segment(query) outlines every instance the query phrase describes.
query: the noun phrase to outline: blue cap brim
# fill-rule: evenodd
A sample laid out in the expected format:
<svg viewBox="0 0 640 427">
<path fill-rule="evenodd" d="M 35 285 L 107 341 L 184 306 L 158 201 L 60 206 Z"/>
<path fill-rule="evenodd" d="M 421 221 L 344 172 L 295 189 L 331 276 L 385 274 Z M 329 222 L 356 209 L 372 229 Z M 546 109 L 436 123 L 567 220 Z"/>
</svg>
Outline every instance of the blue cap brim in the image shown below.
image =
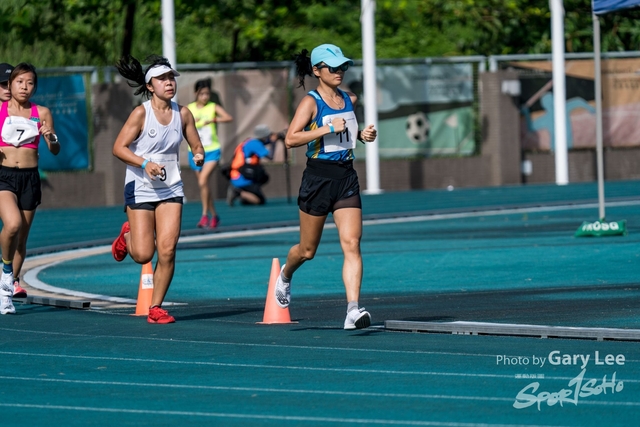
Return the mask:
<svg viewBox="0 0 640 427">
<path fill-rule="evenodd" d="M 343 64 L 348 62 L 350 66 L 353 66 L 354 62 L 350 59 L 345 57 L 339 58 L 332 57 L 326 59 L 321 62 L 323 62 L 327 65 L 333 67 L 338 67 Z"/>
</svg>

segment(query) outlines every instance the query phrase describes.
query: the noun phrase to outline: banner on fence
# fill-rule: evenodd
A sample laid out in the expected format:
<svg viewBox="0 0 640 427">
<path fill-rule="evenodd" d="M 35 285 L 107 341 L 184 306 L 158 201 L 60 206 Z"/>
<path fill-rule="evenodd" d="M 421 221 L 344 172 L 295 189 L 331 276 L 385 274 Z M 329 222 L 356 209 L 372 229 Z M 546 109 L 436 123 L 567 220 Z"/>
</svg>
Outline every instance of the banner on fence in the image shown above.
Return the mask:
<svg viewBox="0 0 640 427">
<path fill-rule="evenodd" d="M 81 170 L 89 168 L 88 137 L 88 124 L 85 87 L 82 74 L 52 77 L 40 77 L 36 94 L 31 98 L 34 103 L 45 106 L 50 109 L 54 120 L 54 126 L 61 145 L 60 153 L 56 156 L 50 153 L 45 142 L 41 139 L 39 150 L 39 169 L 46 171 L 73 170 Z"/>
<path fill-rule="evenodd" d="M 640 59 L 609 59 L 602 61 L 603 127 L 604 145 L 612 147 L 629 147 L 640 146 L 640 129 L 637 125 L 637 119 L 640 115 Z M 523 148 L 529 150 L 553 150 L 554 122 L 552 78 L 552 61 L 531 61 L 529 62 L 514 62 L 510 65 L 524 70 L 521 76 L 522 93 L 519 101 L 522 113 L 521 138 Z M 569 149 L 594 148 L 596 144 L 596 124 L 594 82 L 594 60 L 571 60 L 566 62 L 567 145 Z"/>
<path fill-rule="evenodd" d="M 469 155 L 475 153 L 473 101 L 474 97 L 473 82 L 473 66 L 469 62 L 458 64 L 427 64 L 378 66 L 376 70 L 378 97 L 378 130 L 379 154 L 381 158 L 427 157 L 442 155 Z M 351 67 L 345 75 L 342 87 L 356 93 L 362 102 L 362 67 Z M 356 158 L 366 158 L 366 152 L 364 145 L 358 144 L 356 151 Z M 358 114 L 360 120 L 364 120 L 364 114 L 361 110 Z"/>
</svg>

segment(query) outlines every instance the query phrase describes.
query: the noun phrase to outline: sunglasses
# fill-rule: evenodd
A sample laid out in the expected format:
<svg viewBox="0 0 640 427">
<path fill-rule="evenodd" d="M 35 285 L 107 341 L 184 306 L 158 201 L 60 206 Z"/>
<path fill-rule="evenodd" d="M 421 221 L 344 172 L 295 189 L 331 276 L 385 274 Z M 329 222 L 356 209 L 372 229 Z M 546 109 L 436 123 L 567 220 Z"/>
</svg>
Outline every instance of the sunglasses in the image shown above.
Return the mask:
<svg viewBox="0 0 640 427">
<path fill-rule="evenodd" d="M 332 67 L 325 64 L 317 66 L 317 69 L 327 68 L 331 74 L 336 73 L 340 70 L 344 72 L 346 72 L 349 68 L 349 63 L 344 63 L 337 67 Z"/>
<path fill-rule="evenodd" d="M 8 81 L 6 82 L 2 82 L 0 83 L 0 87 L 5 88 L 3 89 L 8 89 L 9 86 Z"/>
</svg>

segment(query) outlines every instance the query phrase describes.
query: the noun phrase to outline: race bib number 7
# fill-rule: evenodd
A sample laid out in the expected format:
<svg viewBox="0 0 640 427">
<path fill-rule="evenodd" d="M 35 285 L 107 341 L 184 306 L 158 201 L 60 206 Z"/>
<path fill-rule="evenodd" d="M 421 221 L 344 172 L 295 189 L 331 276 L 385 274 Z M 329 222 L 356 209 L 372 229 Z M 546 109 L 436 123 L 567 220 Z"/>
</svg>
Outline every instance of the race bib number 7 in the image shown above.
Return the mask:
<svg viewBox="0 0 640 427">
<path fill-rule="evenodd" d="M 39 133 L 38 130 L 37 123 L 26 118 L 15 116 L 8 116 L 5 121 L 2 128 L 2 139 L 5 143 L 13 145 L 17 147 L 26 144 L 33 142 L 36 137 Z"/>
<path fill-rule="evenodd" d="M 355 148 L 358 129 L 358 125 L 356 117 L 353 112 L 346 112 L 337 114 L 329 115 L 323 117 L 323 125 L 327 125 L 332 120 L 341 118 L 346 121 L 346 126 L 343 132 L 337 133 L 332 133 L 328 134 L 323 137 L 324 143 L 324 152 L 328 153 L 346 150 Z"/>
</svg>

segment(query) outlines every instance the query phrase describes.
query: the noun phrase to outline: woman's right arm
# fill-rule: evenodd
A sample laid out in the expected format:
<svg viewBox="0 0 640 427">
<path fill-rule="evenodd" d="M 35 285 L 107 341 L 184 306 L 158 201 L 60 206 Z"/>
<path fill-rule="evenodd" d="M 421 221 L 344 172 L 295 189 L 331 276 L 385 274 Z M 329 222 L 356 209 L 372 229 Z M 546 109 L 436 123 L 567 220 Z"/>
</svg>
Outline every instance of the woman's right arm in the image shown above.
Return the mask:
<svg viewBox="0 0 640 427">
<path fill-rule="evenodd" d="M 132 166 L 140 167 L 145 159 L 134 154 L 129 147 L 132 142 L 138 137 L 144 126 L 145 114 L 145 110 L 143 106 L 137 106 L 132 112 L 117 137 L 112 150 L 113 155 L 125 163 Z"/>
<path fill-rule="evenodd" d="M 302 100 L 297 109 L 287 132 L 285 139 L 285 144 L 287 148 L 291 148 L 305 145 L 309 142 L 331 133 L 329 125 L 325 125 L 313 130 L 305 131 L 304 129 L 316 115 L 316 106 L 315 99 L 307 94 Z M 345 126 L 344 120 L 340 119 L 333 123 L 334 129 L 334 133 L 338 133 L 343 131 Z"/>
</svg>

